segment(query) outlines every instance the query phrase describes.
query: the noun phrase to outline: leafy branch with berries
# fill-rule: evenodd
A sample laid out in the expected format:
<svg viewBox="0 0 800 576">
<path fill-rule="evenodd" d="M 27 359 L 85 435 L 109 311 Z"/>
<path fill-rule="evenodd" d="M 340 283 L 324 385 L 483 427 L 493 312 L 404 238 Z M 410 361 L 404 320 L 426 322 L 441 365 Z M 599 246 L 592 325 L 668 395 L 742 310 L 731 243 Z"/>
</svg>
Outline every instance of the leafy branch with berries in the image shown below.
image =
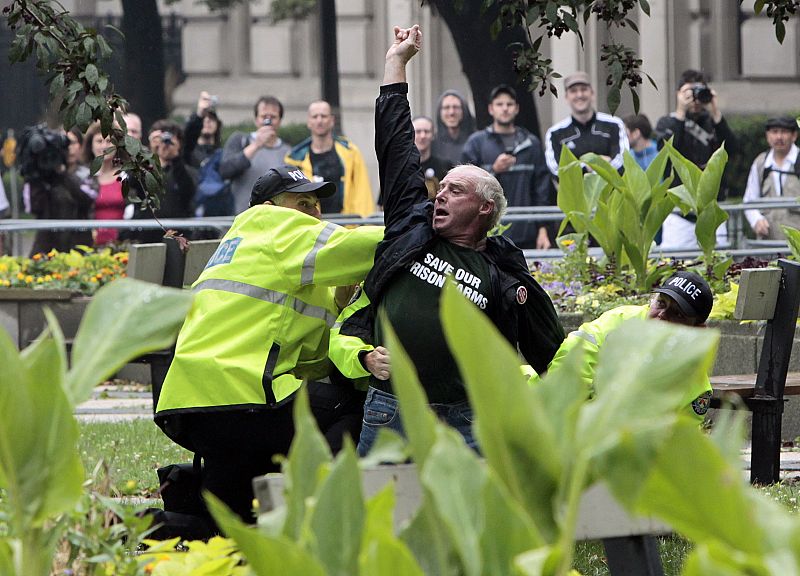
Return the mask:
<svg viewBox="0 0 800 576">
<path fill-rule="evenodd" d="M 159 159 L 138 140 L 128 134 L 124 114 L 129 103 L 114 90 L 100 64 L 111 55 L 111 48 L 103 36 L 93 29 L 84 27 L 57 3 L 40 0 L 14 0 L 2 10 L 15 36 L 8 55 L 12 63 L 24 62 L 35 55 L 37 70 L 45 75 L 51 99 L 57 108 L 65 130 L 76 127 L 84 133 L 93 122 L 99 122 L 102 135 L 110 138 L 110 145 L 105 154 L 114 154 L 118 178 L 129 201 L 153 212 L 158 207 L 163 188 L 163 174 Z M 91 164 L 91 174 L 96 173 L 104 160 L 101 154 Z M 119 33 L 113 26 L 107 27 Z"/>
</svg>

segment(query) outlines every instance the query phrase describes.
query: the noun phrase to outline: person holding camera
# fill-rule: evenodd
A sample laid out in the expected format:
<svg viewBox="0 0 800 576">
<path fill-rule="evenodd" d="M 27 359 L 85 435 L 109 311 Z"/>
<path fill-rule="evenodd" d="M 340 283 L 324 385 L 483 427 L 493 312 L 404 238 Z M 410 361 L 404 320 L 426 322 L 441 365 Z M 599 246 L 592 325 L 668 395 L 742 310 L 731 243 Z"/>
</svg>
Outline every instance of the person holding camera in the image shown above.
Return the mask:
<svg viewBox="0 0 800 576">
<path fill-rule="evenodd" d="M 197 104 L 196 111 L 191 114 L 184 127 L 185 140 L 182 152 L 185 163 L 199 169 L 203 162 L 213 155 L 215 151 L 221 149 L 221 137 L 222 123 L 216 113 L 216 107 L 218 103 L 218 96 L 210 94 L 206 91 L 201 91 Z"/>
<path fill-rule="evenodd" d="M 17 144 L 20 172 L 29 188 L 29 202 L 30 212 L 38 219 L 60 219 L 67 220 L 88 219 L 93 202 L 91 198 L 81 190 L 79 180 L 67 171 L 69 142 L 64 132 L 48 129 L 44 124 L 25 128 Z M 92 239 L 89 230 L 68 230 L 49 229 L 37 231 L 29 254 L 46 253 L 52 250 L 67 252 L 79 245 L 90 245 Z"/>
<path fill-rule="evenodd" d="M 716 91 L 709 87 L 706 75 L 699 71 L 690 69 L 683 72 L 680 77 L 676 94 L 676 108 L 674 112 L 659 119 L 656 126 L 657 138 L 662 141 L 672 138 L 673 145 L 677 151 L 700 168 L 704 168 L 713 154 L 724 143 L 729 154 L 734 153 L 737 148 L 736 138 L 724 118 L 719 105 Z M 662 247 L 692 248 L 697 246 L 694 229 L 697 216 L 691 213 L 686 216 L 673 213 L 668 216 L 665 222 Z M 718 242 L 724 242 L 726 238 L 724 223 L 717 232 Z M 678 186 L 681 182 L 676 173 L 672 186 Z M 721 187 L 718 197 L 724 200 L 725 190 Z"/>
<path fill-rule="evenodd" d="M 542 146 L 539 138 L 524 128 L 515 124 L 519 109 L 516 91 L 510 86 L 501 84 L 491 89 L 488 110 L 493 120 L 492 124 L 483 130 L 477 131 L 468 138 L 462 153 L 462 162 L 479 166 L 495 176 L 503 188 L 509 206 L 548 206 L 551 198 L 551 184 Z M 515 222 L 506 234 L 520 248 L 549 249 L 551 244 L 545 225 L 533 222 Z"/>
<path fill-rule="evenodd" d="M 234 212 L 238 214 L 249 208 L 250 192 L 257 179 L 270 170 L 284 164 L 284 158 L 292 148 L 278 137 L 278 133 L 284 112 L 283 104 L 274 96 L 261 96 L 254 106 L 254 122 L 256 130 L 248 134 L 241 132 L 234 132 L 225 143 L 219 172 L 223 179 L 230 179 L 235 203 Z"/>
</svg>

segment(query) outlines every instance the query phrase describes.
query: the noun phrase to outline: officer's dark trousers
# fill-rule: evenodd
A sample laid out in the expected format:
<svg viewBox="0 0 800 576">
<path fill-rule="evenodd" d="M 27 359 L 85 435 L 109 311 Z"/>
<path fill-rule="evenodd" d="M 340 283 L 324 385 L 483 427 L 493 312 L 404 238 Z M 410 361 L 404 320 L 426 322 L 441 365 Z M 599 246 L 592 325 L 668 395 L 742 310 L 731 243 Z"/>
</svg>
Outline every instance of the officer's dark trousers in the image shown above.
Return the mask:
<svg viewBox="0 0 800 576">
<path fill-rule="evenodd" d="M 212 493 L 225 503 L 246 522 L 254 523 L 252 478 L 271 472 L 280 472 L 280 466 L 271 460 L 275 454 L 287 455 L 294 433 L 293 412 L 294 400 L 277 408 L 268 410 L 240 410 L 181 415 L 180 426 L 188 447 L 201 457 L 203 463 L 202 488 Z M 363 413 L 364 393 L 347 386 L 310 382 L 308 388 L 312 412 L 333 453 L 341 449 L 344 435 L 349 435 L 355 445 L 358 441 Z"/>
</svg>

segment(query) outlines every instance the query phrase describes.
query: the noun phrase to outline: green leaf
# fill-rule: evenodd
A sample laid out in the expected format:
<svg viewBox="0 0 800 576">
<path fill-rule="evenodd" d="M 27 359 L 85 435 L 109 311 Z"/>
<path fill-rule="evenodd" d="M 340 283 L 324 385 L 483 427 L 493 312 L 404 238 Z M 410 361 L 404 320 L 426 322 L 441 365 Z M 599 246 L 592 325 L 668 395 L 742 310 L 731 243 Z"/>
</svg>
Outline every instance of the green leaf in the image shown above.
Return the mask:
<svg viewBox="0 0 800 576">
<path fill-rule="evenodd" d="M 480 576 L 482 562 L 479 543 L 484 513 L 481 503 L 481 497 L 486 479 L 486 470 L 479 461 L 475 453 L 465 445 L 460 435 L 452 429 L 442 428 L 438 438 L 420 474 L 420 478 L 447 529 L 451 539 L 461 559 L 465 576 Z"/>
<path fill-rule="evenodd" d="M 782 224 L 781 228 L 785 235 L 795 261 L 800 261 L 800 231 L 794 228 Z"/>
<path fill-rule="evenodd" d="M 85 102 L 81 102 L 78 106 L 76 111 L 75 122 L 77 126 L 81 131 L 85 132 L 92 121 L 92 111 L 90 106 Z"/>
<path fill-rule="evenodd" d="M 125 151 L 132 156 L 136 156 L 141 151 L 142 147 L 141 141 L 129 135 L 125 135 L 124 141 Z"/>
<path fill-rule="evenodd" d="M 59 95 L 64 89 L 64 73 L 59 73 L 55 75 L 50 83 L 50 93 L 51 97 L 55 97 Z"/>
<path fill-rule="evenodd" d="M 424 497 L 422 504 L 408 526 L 402 532 L 400 536 L 402 540 L 409 548 L 426 575 L 457 576 L 463 573 L 461 566 L 453 546 L 452 539 L 448 537 L 442 521 L 439 517 L 435 507 L 428 497 Z"/>
<path fill-rule="evenodd" d="M 253 528 L 246 526 L 219 500 L 210 493 L 204 494 L 210 512 L 225 534 L 234 540 L 247 560 L 252 571 L 258 576 L 273 576 L 277 574 L 311 576 L 326 576 L 325 570 L 315 558 L 298 544 L 288 538 L 263 535 Z"/>
<path fill-rule="evenodd" d="M 716 230 L 728 217 L 727 213 L 715 202 L 702 209 L 698 215 L 695 227 L 695 233 L 698 243 L 703 251 L 706 258 L 709 259 L 716 246 Z"/>
<path fill-rule="evenodd" d="M 731 548 L 745 552 L 765 551 L 761 544 L 766 536 L 764 529 L 775 530 L 787 520 L 788 512 L 772 505 L 759 495 L 751 492 L 742 475 L 739 462 L 734 459 L 726 461 L 707 436 L 702 433 L 694 423 L 687 420 L 679 423 L 659 451 L 652 472 L 642 479 L 642 488 L 637 497 L 634 509 L 641 513 L 654 514 L 663 519 L 681 533 L 698 542 L 720 541 Z M 762 527 L 757 520 L 756 511 L 766 505 L 774 519 L 774 528 Z M 715 513 L 698 515 L 697 502 Z"/>
<path fill-rule="evenodd" d="M 701 170 L 694 164 L 677 151 L 672 144 L 672 138 L 664 143 L 664 147 L 667 151 L 673 168 L 677 173 L 685 187 L 691 192 L 693 197 L 695 197 L 695 193 L 701 174 Z"/>
<path fill-rule="evenodd" d="M 607 98 L 607 104 L 611 113 L 612 114 L 616 113 L 621 101 L 621 94 L 620 89 L 616 86 L 611 86 L 608 91 Z"/>
<path fill-rule="evenodd" d="M 85 67 L 85 78 L 89 85 L 94 86 L 96 85 L 99 77 L 99 73 L 97 68 L 94 64 L 90 63 Z"/>
<path fill-rule="evenodd" d="M 615 188 L 625 190 L 626 186 L 625 182 L 622 178 L 619 173 L 609 162 L 599 155 L 592 153 L 588 153 L 581 156 L 581 161 L 589 166 L 609 184 Z"/>
<path fill-rule="evenodd" d="M 293 410 L 296 431 L 283 470 L 285 483 L 287 515 L 283 530 L 284 535 L 295 540 L 299 538 L 305 515 L 306 500 L 314 495 L 320 482 L 320 468 L 331 461 L 332 457 L 327 443 L 319 430 L 310 409 L 307 392 L 304 386 L 295 399 Z"/>
<path fill-rule="evenodd" d="M 95 175 L 101 167 L 103 163 L 105 157 L 102 155 L 95 157 L 92 161 L 90 165 L 90 175 Z"/>
<path fill-rule="evenodd" d="M 668 194 L 677 207 L 681 210 L 684 215 L 688 214 L 690 212 L 697 212 L 695 196 L 687 189 L 685 185 L 682 184 L 668 190 Z"/>
<path fill-rule="evenodd" d="M 168 288 L 123 277 L 99 289 L 86 311 L 74 341 L 72 353 L 72 366 L 67 375 L 67 393 L 74 405 L 89 398 L 93 387 L 110 376 L 131 360 L 148 352 L 169 347 L 174 343 L 179 329 L 191 306 L 192 296 L 190 292 Z"/>
<path fill-rule="evenodd" d="M 388 320 L 384 318 L 383 325 L 387 326 L 386 337 L 392 360 L 392 384 L 399 401 L 401 419 L 414 460 L 418 466 L 422 467 L 436 440 L 436 431 L 437 419 L 429 407 L 426 395 L 419 382 L 415 368 L 402 346 Z"/>
<path fill-rule="evenodd" d="M 79 456 L 74 448 L 78 437 L 77 425 L 72 414 L 72 408 L 62 389 L 64 354 L 53 339 L 47 336 L 36 341 L 22 358 L 5 330 L 0 330 L 0 365 L 4 366 L 0 373 L 0 487 L 6 490 L 10 518 L 8 523 L 12 535 L 22 538 L 24 532 L 43 527 L 46 520 L 71 508 L 82 494 L 83 470 Z"/>
<path fill-rule="evenodd" d="M 650 16 L 650 6 L 648 1 L 646 0 L 639 0 L 639 3 L 643 12 L 648 16 Z"/>
<path fill-rule="evenodd" d="M 702 208 L 717 201 L 718 195 L 722 180 L 723 174 L 728 158 L 724 145 L 716 150 L 711 157 L 702 172 L 697 184 L 698 207 Z"/>
<path fill-rule="evenodd" d="M 556 533 L 552 502 L 564 464 L 562 455 L 558 449 L 558 438 L 564 431 L 552 427 L 547 416 L 548 407 L 544 405 L 534 389 L 530 388 L 520 370 L 519 356 L 499 333 L 490 320 L 448 283 L 445 287 L 441 303 L 442 322 L 446 338 L 461 371 L 476 418 L 474 426 L 479 445 L 487 461 L 505 483 L 510 495 L 522 504 L 548 542 Z"/>
<path fill-rule="evenodd" d="M 353 443 L 346 439 L 344 447 L 336 459 L 330 473 L 320 487 L 316 496 L 316 503 L 310 521 L 311 530 L 315 536 L 311 544 L 316 556 L 325 568 L 328 575 L 335 576 L 345 576 L 357 574 L 358 560 L 365 512 L 358 464 Z"/>
<path fill-rule="evenodd" d="M 483 573 L 495 576 L 511 576 L 514 558 L 518 555 L 532 548 L 542 546 L 544 542 L 533 522 L 520 505 L 508 493 L 501 481 L 489 470 L 482 495 L 482 508 L 484 512 L 483 529 L 480 536 L 480 543 L 484 566 Z"/>
</svg>

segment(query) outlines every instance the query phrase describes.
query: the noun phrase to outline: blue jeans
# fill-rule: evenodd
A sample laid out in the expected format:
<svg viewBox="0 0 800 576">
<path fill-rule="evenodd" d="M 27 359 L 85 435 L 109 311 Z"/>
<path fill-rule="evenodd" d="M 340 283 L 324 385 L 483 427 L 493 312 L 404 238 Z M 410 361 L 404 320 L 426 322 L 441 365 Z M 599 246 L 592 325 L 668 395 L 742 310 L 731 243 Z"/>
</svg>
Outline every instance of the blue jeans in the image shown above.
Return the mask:
<svg viewBox="0 0 800 576">
<path fill-rule="evenodd" d="M 359 456 L 363 457 L 368 453 L 375 441 L 379 430 L 386 427 L 406 437 L 399 412 L 397 397 L 389 393 L 370 387 L 368 391 L 364 407 L 364 413 L 361 432 L 357 449 Z M 477 444 L 474 438 L 472 428 L 473 416 L 472 409 L 468 401 L 464 400 L 456 403 L 434 403 L 429 405 L 441 421 L 455 429 L 462 435 L 466 444 L 472 449 L 479 453 Z"/>
</svg>

